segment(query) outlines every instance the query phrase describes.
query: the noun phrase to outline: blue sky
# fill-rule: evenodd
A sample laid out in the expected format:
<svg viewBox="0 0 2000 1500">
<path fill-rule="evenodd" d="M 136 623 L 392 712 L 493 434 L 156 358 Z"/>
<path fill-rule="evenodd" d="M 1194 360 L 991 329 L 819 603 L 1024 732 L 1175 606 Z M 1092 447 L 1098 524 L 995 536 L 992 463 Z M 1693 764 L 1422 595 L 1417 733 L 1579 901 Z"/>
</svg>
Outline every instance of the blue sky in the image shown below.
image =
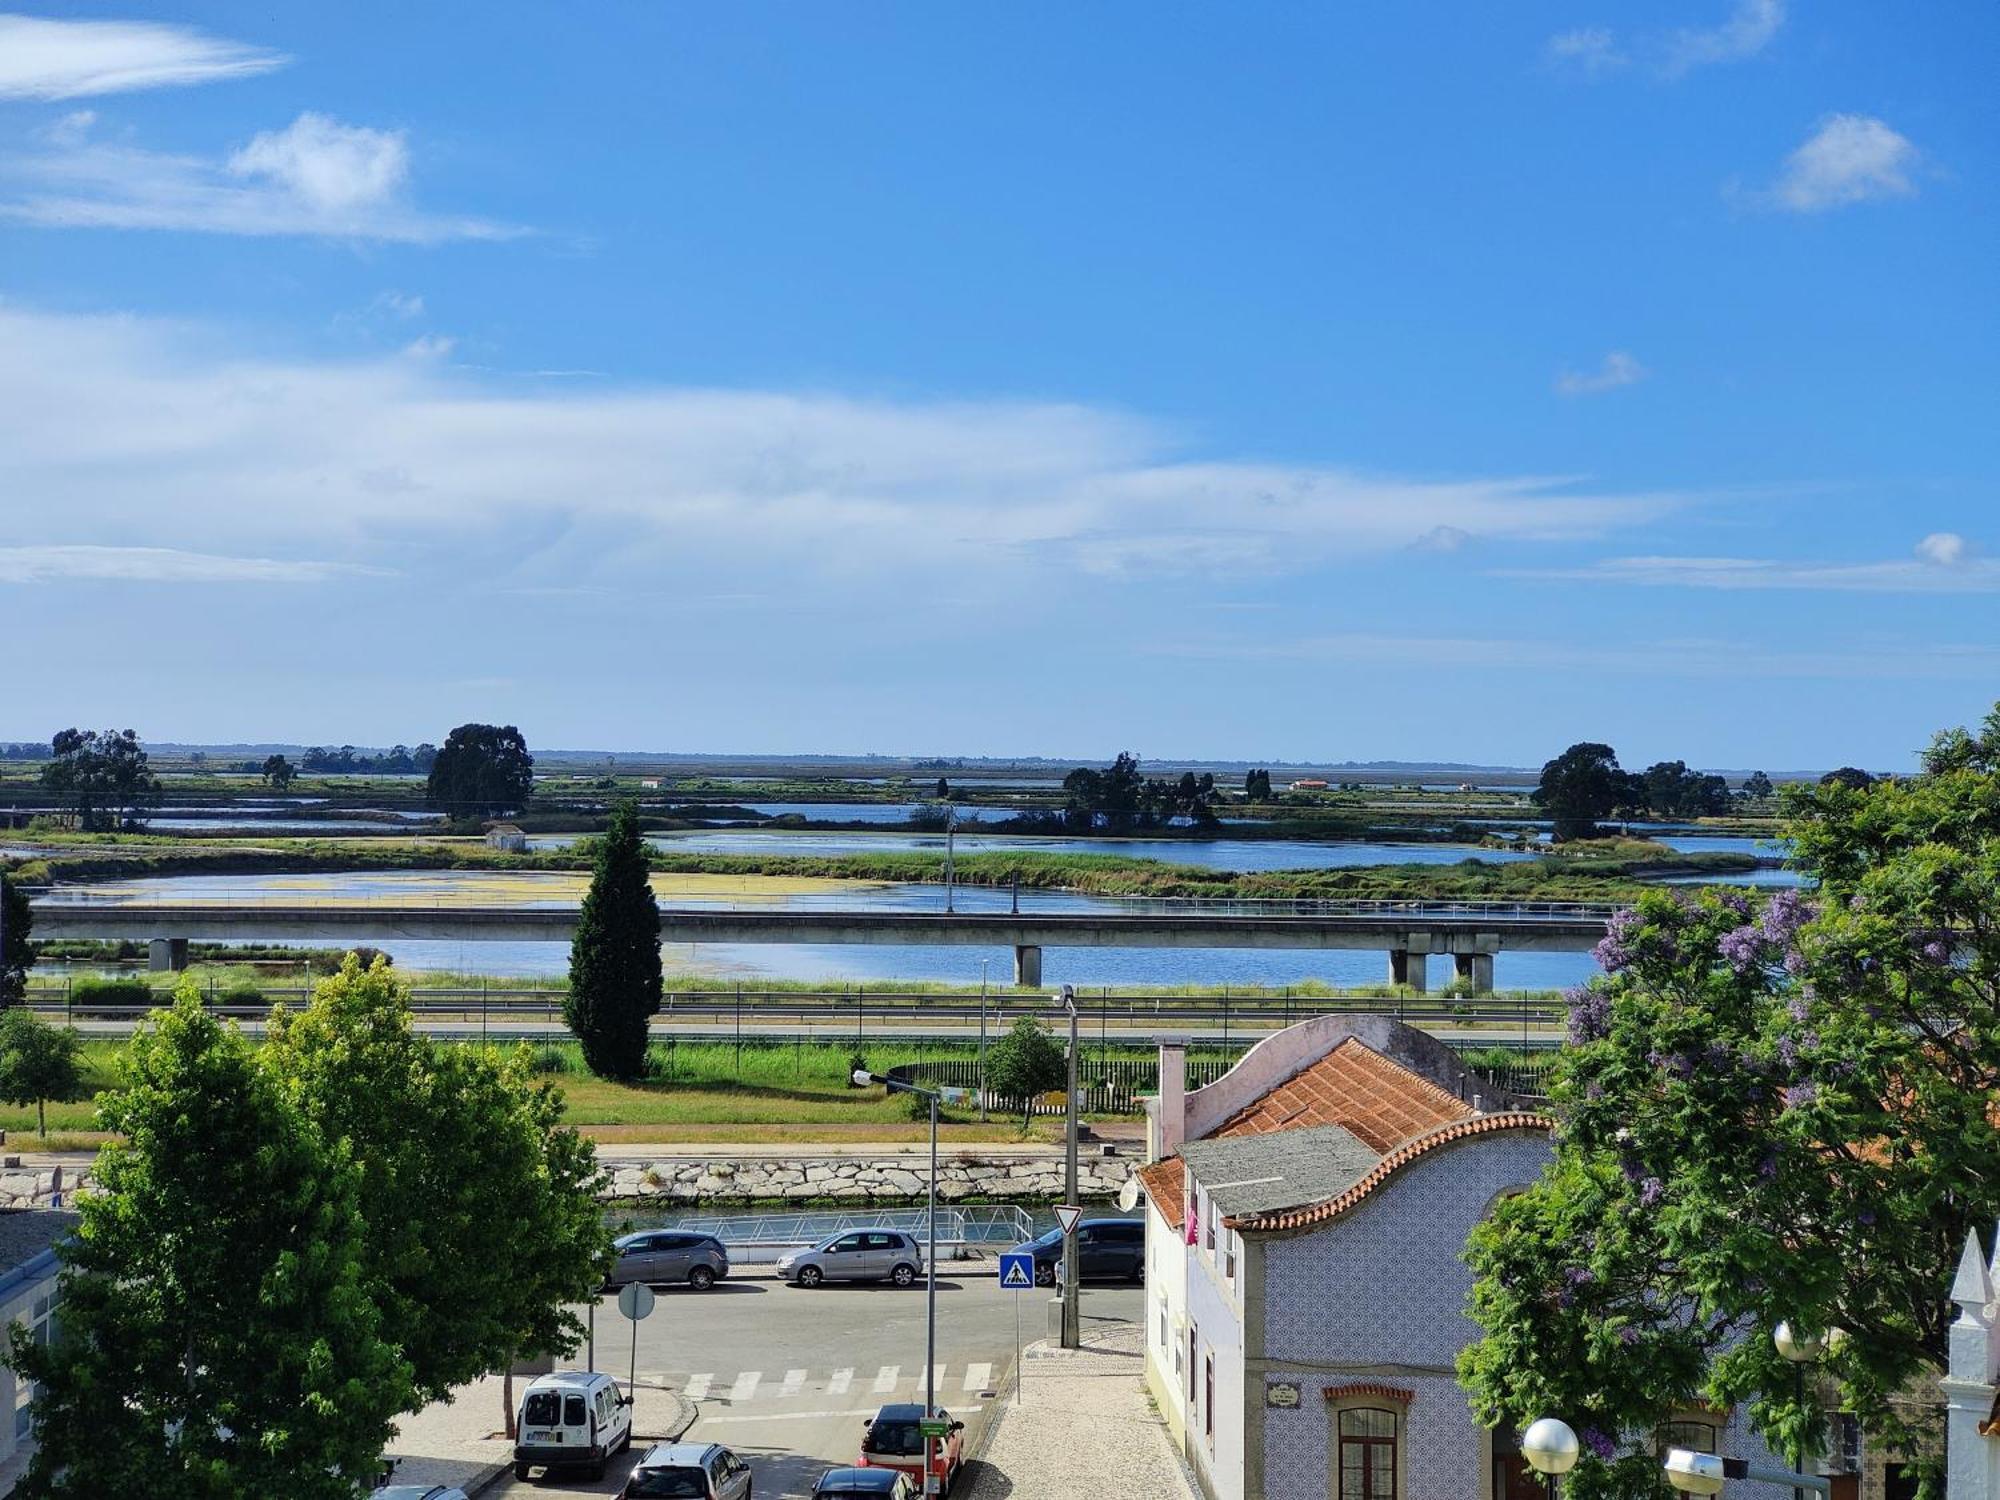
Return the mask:
<svg viewBox="0 0 2000 1500">
<path fill-rule="evenodd" d="M 499 4 L 44 9 L 0 17 L 0 603 L 10 662 L 0 738 L 113 721 L 159 739 L 415 742 L 470 717 L 518 722 L 534 744 L 657 749 L 1539 761 L 1579 737 L 1713 766 L 1905 765 L 1934 728 L 1975 718 L 2000 694 L 1994 269 L 2000 16 L 1992 7 L 1722 0 L 1377 6 L 612 4 L 563 11 Z"/>
</svg>

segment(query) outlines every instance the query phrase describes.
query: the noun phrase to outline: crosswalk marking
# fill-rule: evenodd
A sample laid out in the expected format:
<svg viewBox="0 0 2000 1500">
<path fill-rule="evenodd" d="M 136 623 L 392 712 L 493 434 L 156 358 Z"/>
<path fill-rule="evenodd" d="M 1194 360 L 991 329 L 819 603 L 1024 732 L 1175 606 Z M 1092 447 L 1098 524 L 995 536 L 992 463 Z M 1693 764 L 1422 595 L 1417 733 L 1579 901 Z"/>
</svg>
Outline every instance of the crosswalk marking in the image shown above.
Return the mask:
<svg viewBox="0 0 2000 1500">
<path fill-rule="evenodd" d="M 741 1403 L 752 1399 L 762 1378 L 762 1371 L 749 1371 L 740 1373 L 731 1389 L 729 1398 L 732 1403 Z"/>
<path fill-rule="evenodd" d="M 853 1381 L 854 1371 L 851 1367 L 833 1371 L 827 1391 L 832 1395 L 843 1395 L 847 1393 Z"/>
<path fill-rule="evenodd" d="M 968 1365 L 962 1388 L 967 1392 L 976 1392 L 984 1389 L 990 1384 L 992 1369 L 990 1362 L 981 1362 Z"/>
<path fill-rule="evenodd" d="M 895 1365 L 885 1365 L 880 1368 L 873 1383 L 873 1391 L 877 1393 L 888 1393 L 895 1389 L 900 1373 L 900 1367 Z"/>
<path fill-rule="evenodd" d="M 807 1377 L 807 1371 L 803 1369 L 791 1369 L 786 1371 L 783 1377 L 779 1394 L 783 1396 L 796 1395 L 803 1386 Z"/>
<path fill-rule="evenodd" d="M 683 1390 L 685 1397 L 690 1400 L 700 1400 L 706 1397 L 714 1380 L 713 1372 L 690 1375 Z"/>
</svg>

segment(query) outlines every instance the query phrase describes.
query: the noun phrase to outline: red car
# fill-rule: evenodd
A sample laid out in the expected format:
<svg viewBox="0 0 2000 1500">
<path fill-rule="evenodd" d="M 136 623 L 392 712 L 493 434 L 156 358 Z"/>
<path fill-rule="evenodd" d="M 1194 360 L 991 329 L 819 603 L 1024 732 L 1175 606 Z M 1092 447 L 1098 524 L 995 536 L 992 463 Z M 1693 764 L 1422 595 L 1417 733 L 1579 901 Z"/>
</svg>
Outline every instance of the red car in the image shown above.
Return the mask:
<svg viewBox="0 0 2000 1500">
<path fill-rule="evenodd" d="M 925 1408 L 919 1403 L 893 1403 L 882 1406 L 874 1418 L 865 1422 L 858 1467 L 894 1468 L 910 1476 L 922 1491 L 926 1440 L 920 1430 Z M 953 1420 L 940 1407 L 934 1415 L 948 1424 L 946 1435 L 931 1440 L 933 1454 L 931 1471 L 938 1481 L 937 1494 L 949 1493 L 959 1474 L 962 1458 L 964 1422 Z"/>
</svg>

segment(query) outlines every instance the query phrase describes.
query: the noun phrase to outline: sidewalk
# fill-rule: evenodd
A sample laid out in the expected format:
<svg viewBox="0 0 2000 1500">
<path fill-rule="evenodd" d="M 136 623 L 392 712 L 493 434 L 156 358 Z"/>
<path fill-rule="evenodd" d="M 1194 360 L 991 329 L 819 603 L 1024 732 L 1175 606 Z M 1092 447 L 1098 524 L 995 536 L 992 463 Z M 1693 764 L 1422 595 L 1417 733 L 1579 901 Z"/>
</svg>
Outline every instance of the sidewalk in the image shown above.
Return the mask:
<svg viewBox="0 0 2000 1500">
<path fill-rule="evenodd" d="M 966 1500 L 1064 1500 L 1086 1491 L 1096 1500 L 1195 1500 L 1196 1492 L 1164 1426 L 1149 1402 L 1142 1379 L 1144 1329 L 1134 1324 L 1086 1333 L 1087 1347 L 1070 1352 L 1048 1342 L 1033 1343 L 1023 1352 L 1018 1405 L 1010 1400 L 996 1420 L 983 1456 L 966 1471 L 974 1481 Z"/>
<path fill-rule="evenodd" d="M 503 1377 L 493 1376 L 454 1391 L 453 1398 L 397 1420 L 398 1433 L 388 1447 L 387 1456 L 397 1461 L 391 1483 L 454 1486 L 474 1497 L 511 1469 L 513 1447 L 504 1435 Z M 695 1407 L 677 1392 L 641 1384 L 637 1393 L 633 1442 L 640 1450 L 652 1442 L 677 1440 L 694 1421 Z M 516 1376 L 513 1389 L 517 1400 L 531 1377 Z"/>
</svg>

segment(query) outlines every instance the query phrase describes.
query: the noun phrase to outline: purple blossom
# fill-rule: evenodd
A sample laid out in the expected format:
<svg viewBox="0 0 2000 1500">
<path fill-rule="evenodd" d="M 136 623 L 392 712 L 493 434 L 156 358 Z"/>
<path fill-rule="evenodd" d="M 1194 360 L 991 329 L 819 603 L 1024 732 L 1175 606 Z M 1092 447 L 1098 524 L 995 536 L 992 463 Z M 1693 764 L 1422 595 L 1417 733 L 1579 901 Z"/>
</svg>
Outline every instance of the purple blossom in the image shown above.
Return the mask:
<svg viewBox="0 0 2000 1500">
<path fill-rule="evenodd" d="M 1805 1081 L 1784 1090 L 1784 1098 L 1787 1109 L 1795 1109 L 1807 1107 L 1815 1101 L 1818 1091 L 1814 1083 Z"/>
<path fill-rule="evenodd" d="M 1809 1006 L 1806 998 L 1801 995 L 1793 997 L 1788 1003 L 1788 1013 L 1794 1021 L 1803 1022 L 1809 1018 Z"/>
<path fill-rule="evenodd" d="M 1644 923 L 1637 910 L 1627 908 L 1617 912 L 1607 921 L 1605 937 L 1593 948 L 1593 957 L 1607 973 L 1614 973 L 1629 966 L 1635 956 L 1631 942 Z"/>
<path fill-rule="evenodd" d="M 1721 954 L 1739 974 L 1746 974 L 1764 962 L 1764 937 L 1754 924 L 1746 924 L 1731 930 L 1720 938 L 1718 946 Z"/>
<path fill-rule="evenodd" d="M 1741 891 L 1728 890 L 1719 893 L 1716 899 L 1719 906 L 1747 919 L 1751 913 L 1750 901 Z"/>
<path fill-rule="evenodd" d="M 1863 1209 L 1857 1213 L 1857 1221 L 1864 1226 L 1872 1226 L 1876 1221 L 1877 1216 L 1873 1210 Z"/>
<path fill-rule="evenodd" d="M 1767 901 L 1762 918 L 1763 931 L 1772 944 L 1790 948 L 1796 935 L 1816 914 L 1815 907 L 1794 890 L 1779 890 Z"/>
<path fill-rule="evenodd" d="M 1565 1280 L 1572 1288 L 1591 1284 L 1596 1280 L 1594 1274 L 1588 1267 L 1577 1265 L 1566 1268 L 1564 1274 Z"/>
<path fill-rule="evenodd" d="M 1611 997 L 1601 989 L 1593 986 L 1581 986 L 1569 990 L 1565 998 L 1569 1001 L 1568 1038 L 1571 1045 L 1581 1045 L 1607 1037 L 1610 1031 Z"/>
<path fill-rule="evenodd" d="M 1629 1346 L 1639 1343 L 1640 1335 L 1637 1329 L 1628 1325 L 1621 1327 L 1618 1331 L 1618 1336 L 1622 1344 Z"/>
<path fill-rule="evenodd" d="M 1777 1155 L 1775 1149 L 1765 1151 L 1760 1159 L 1757 1168 L 1757 1175 L 1761 1180 L 1768 1181 L 1774 1179 L 1777 1173 Z"/>
<path fill-rule="evenodd" d="M 1779 1039 L 1777 1046 L 1777 1055 L 1782 1065 L 1787 1069 L 1795 1069 L 1798 1061 L 1797 1043 L 1789 1036 L 1784 1036 Z"/>
<path fill-rule="evenodd" d="M 1664 1183 L 1658 1177 L 1647 1177 L 1642 1184 L 1638 1200 L 1643 1207 L 1653 1207 L 1665 1193 Z"/>
<path fill-rule="evenodd" d="M 1923 945 L 1921 952 L 1924 959 L 1933 965 L 1944 966 L 1951 962 L 1952 954 L 1951 945 L 1943 939 L 1934 937 Z"/>
<path fill-rule="evenodd" d="M 1611 1437 L 1600 1429 L 1586 1426 L 1580 1435 L 1581 1441 L 1598 1459 L 1609 1462 L 1616 1452 L 1615 1445 Z"/>
</svg>

